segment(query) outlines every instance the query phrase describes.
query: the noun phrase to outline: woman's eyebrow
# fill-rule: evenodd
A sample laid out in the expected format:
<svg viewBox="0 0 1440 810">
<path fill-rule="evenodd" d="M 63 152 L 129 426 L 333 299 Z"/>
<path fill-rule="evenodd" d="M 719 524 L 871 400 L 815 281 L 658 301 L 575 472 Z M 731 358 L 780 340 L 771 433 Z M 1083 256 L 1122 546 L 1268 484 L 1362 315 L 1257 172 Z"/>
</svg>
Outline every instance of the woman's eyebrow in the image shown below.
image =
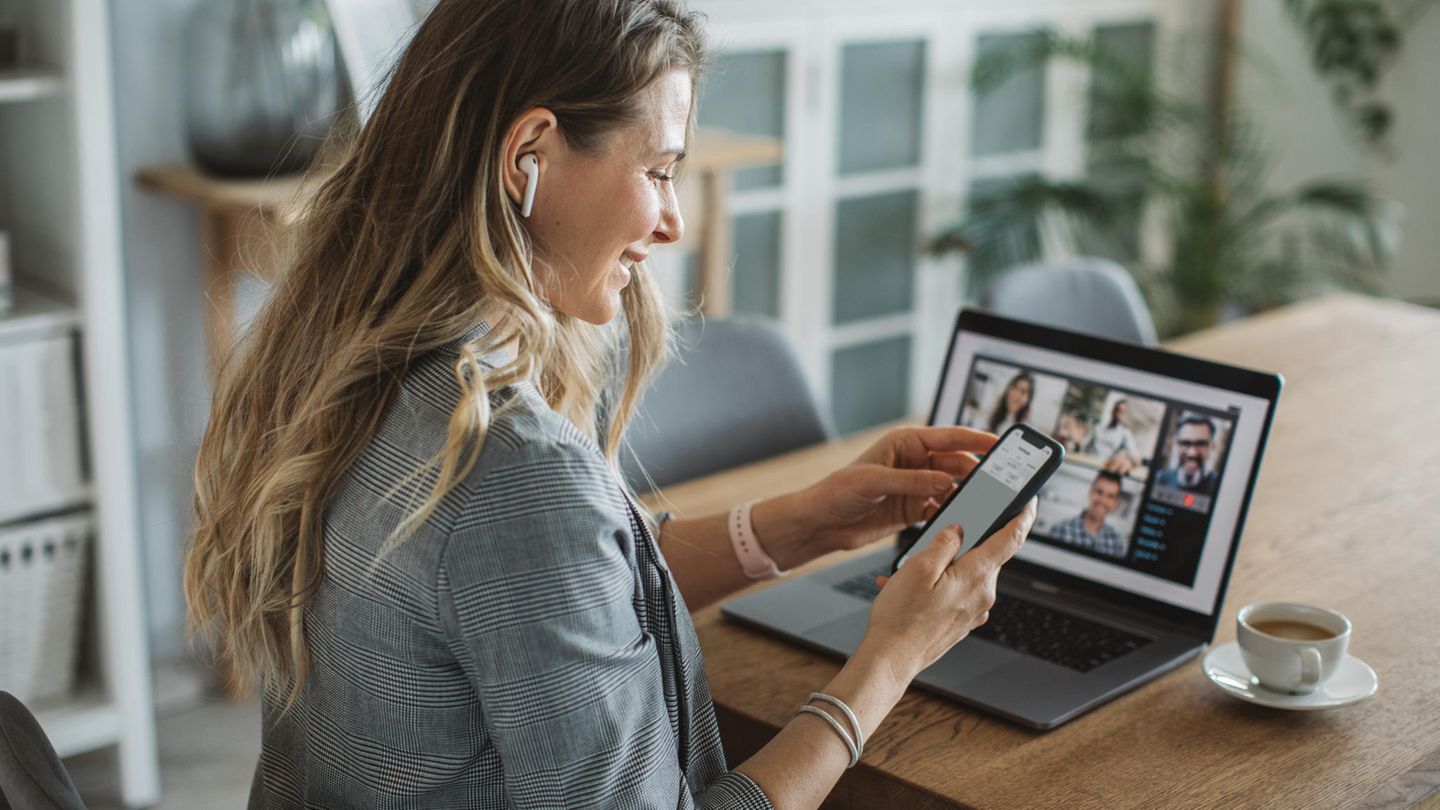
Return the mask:
<svg viewBox="0 0 1440 810">
<path fill-rule="evenodd" d="M 661 150 L 658 154 L 663 157 L 666 156 L 674 156 L 674 162 L 681 162 L 686 156 L 686 152 L 683 147 L 677 147 L 673 146 Z"/>
</svg>

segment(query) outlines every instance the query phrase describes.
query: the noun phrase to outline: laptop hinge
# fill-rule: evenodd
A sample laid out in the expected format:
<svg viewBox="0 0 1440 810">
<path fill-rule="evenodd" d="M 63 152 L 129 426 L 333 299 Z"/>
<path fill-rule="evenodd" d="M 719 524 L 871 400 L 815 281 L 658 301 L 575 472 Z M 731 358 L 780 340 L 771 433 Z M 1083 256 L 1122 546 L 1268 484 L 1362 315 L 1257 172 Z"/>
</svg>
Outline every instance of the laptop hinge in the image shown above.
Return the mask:
<svg viewBox="0 0 1440 810">
<path fill-rule="evenodd" d="M 1063 608 L 1068 604 L 1119 623 L 1148 628 L 1188 637 L 1196 637 L 1195 630 L 1169 620 L 1110 603 L 1091 595 L 1062 588 L 1055 583 L 1019 574 L 1008 576 L 1002 568 L 1001 579 L 1012 587 L 1018 586 L 1018 590 L 1058 598 L 1054 607 Z"/>
<path fill-rule="evenodd" d="M 1039 580 L 1031 579 L 1028 585 L 1035 590 L 1052 595 L 1057 595 L 1061 593 L 1061 589 L 1050 583 Z"/>
</svg>

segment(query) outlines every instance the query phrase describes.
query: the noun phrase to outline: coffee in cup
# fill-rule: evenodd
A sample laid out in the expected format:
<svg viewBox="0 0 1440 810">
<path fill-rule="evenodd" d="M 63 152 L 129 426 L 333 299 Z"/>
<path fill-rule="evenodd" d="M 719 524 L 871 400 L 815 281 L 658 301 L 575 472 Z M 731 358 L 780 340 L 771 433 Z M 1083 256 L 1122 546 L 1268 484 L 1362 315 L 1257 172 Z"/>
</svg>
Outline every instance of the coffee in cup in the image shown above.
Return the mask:
<svg viewBox="0 0 1440 810">
<path fill-rule="evenodd" d="M 1256 630 L 1265 635 L 1300 641 L 1315 641 L 1333 638 L 1336 633 L 1316 625 L 1303 622 L 1280 620 L 1252 621 L 1251 626 Z"/>
<path fill-rule="evenodd" d="M 1350 621 L 1340 613 L 1320 607 L 1291 603 L 1257 603 L 1243 607 L 1237 617 L 1237 638 L 1243 660 L 1260 685 L 1271 691 L 1288 694 L 1308 694 L 1333 675 L 1346 653 L 1351 630 Z"/>
</svg>

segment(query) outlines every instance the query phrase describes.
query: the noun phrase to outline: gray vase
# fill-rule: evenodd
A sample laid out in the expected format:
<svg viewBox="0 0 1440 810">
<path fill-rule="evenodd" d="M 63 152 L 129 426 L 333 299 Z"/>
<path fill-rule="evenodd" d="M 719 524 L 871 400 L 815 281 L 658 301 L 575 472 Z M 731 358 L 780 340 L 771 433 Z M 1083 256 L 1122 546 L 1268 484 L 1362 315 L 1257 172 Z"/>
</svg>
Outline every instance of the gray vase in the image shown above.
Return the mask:
<svg viewBox="0 0 1440 810">
<path fill-rule="evenodd" d="M 186 34 L 185 97 L 187 139 L 192 157 L 204 170 L 224 176 L 257 177 L 301 171 L 311 162 L 327 134 L 337 113 L 348 101 L 334 33 L 322 0 L 204 0 L 189 17 Z"/>
</svg>

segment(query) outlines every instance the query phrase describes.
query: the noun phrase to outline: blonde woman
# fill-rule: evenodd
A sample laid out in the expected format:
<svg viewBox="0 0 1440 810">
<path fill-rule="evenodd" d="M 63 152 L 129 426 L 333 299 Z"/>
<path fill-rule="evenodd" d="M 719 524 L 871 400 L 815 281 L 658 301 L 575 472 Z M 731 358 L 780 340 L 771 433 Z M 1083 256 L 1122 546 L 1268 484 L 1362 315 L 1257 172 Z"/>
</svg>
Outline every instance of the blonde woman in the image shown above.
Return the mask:
<svg viewBox="0 0 1440 810">
<path fill-rule="evenodd" d="M 658 533 L 615 477 L 615 451 L 640 391 L 663 357 L 667 326 L 645 256 L 683 233 L 672 182 L 685 150 L 704 47 L 696 18 L 668 0 L 441 0 L 401 58 L 373 115 L 312 205 L 294 263 L 256 323 L 242 355 L 223 373 L 196 470 L 198 528 L 185 567 L 193 622 L 264 688 L 263 743 L 251 794 L 251 807 L 816 807 L 916 674 L 987 617 L 998 567 L 1019 547 L 1033 519 L 1033 508 L 982 548 L 953 562 L 956 533 L 905 567 L 878 595 L 865 643 L 812 704 L 751 759 L 727 770 L 689 610 L 749 584 L 723 515 L 665 521 Z M 923 517 L 994 439 L 962 428 L 898 430 L 816 486 L 756 503 L 744 523 L 753 558 L 788 569 L 832 550 L 859 547 Z M 622 388 L 604 426 L 595 417 L 620 331 L 630 341 Z M 534 209 L 521 211 L 530 184 Z"/>
</svg>

